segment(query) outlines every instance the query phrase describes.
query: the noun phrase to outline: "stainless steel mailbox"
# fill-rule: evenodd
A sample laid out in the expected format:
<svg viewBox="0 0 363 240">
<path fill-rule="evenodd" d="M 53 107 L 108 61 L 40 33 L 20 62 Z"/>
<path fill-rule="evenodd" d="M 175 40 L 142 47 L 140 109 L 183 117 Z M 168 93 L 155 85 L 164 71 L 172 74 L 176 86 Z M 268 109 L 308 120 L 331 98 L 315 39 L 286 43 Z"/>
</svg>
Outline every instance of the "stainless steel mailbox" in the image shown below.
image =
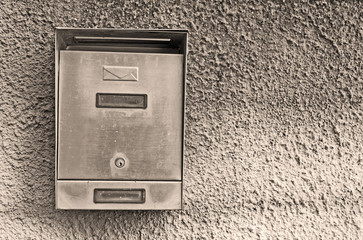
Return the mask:
<svg viewBox="0 0 363 240">
<path fill-rule="evenodd" d="M 127 30 L 105 29 L 76 29 L 56 28 L 56 35 L 56 209 L 182 209 L 182 168 L 183 162 L 185 77 L 187 45 L 187 32 L 183 30 Z"/>
</svg>

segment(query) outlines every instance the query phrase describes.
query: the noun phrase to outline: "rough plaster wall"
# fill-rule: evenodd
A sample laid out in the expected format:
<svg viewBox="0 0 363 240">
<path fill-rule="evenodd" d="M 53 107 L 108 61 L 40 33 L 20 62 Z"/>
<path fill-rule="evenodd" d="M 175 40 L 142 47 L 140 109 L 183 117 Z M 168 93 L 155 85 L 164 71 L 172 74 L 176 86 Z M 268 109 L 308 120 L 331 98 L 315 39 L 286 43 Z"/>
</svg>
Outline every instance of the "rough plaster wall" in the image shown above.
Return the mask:
<svg viewBox="0 0 363 240">
<path fill-rule="evenodd" d="M 1 158 L 0 165 L 0 239 L 244 239 L 289 238 L 306 239 L 363 239 L 362 161 L 363 155 L 363 121 L 362 38 L 363 2 L 309 2 L 291 3 L 278 1 L 274 2 L 216 1 L 137 2 L 129 1 L 0 1 L 1 84 L 0 107 Z M 54 30 L 56 26 L 79 27 L 161 28 L 187 28 L 190 32 L 187 84 L 184 211 L 54 211 Z"/>
</svg>

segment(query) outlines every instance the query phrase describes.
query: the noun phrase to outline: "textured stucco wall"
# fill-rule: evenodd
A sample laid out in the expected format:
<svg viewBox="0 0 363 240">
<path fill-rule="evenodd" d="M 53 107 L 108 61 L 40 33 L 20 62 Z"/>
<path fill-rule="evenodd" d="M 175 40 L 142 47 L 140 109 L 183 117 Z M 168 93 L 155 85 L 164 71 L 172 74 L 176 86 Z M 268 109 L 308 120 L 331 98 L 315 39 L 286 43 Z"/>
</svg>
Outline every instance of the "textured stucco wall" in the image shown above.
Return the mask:
<svg viewBox="0 0 363 240">
<path fill-rule="evenodd" d="M 167 3 L 163 1 L 12 1 L 0 0 L 0 51 L 1 55 L 0 88 L 0 161 L 0 239 L 276 239 L 363 239 L 363 167 L 363 118 L 362 41 L 363 3 L 350 1 L 340 3 L 327 1 L 290 3 L 282 1 L 269 2 L 223 1 L 176 1 Z M 56 26 L 79 27 L 156 28 L 187 28 L 190 32 L 187 86 L 186 134 L 184 211 L 54 211 L 54 30 Z"/>
</svg>

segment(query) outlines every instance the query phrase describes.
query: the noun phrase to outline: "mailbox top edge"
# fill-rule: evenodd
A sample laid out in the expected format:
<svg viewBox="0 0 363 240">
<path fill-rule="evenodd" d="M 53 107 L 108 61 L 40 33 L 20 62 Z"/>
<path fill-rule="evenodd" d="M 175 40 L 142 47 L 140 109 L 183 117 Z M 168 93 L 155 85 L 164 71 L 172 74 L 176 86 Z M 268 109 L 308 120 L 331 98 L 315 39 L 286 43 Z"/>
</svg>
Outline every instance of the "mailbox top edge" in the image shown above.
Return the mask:
<svg viewBox="0 0 363 240">
<path fill-rule="evenodd" d="M 55 27 L 55 31 L 69 30 L 86 31 L 96 31 L 94 32 L 101 31 L 113 31 L 132 32 L 172 32 L 185 33 L 189 33 L 189 30 L 187 29 L 142 29 L 124 28 L 81 28 L 63 27 Z"/>
<path fill-rule="evenodd" d="M 165 48 L 165 44 L 169 44 L 167 47 L 180 49 L 180 53 L 184 54 L 186 53 L 186 49 L 188 34 L 188 30 L 160 29 L 128 29 L 106 28 L 99 28 L 95 29 L 89 28 L 71 28 L 57 27 L 55 30 L 55 51 L 65 50 L 69 46 L 73 47 L 78 45 L 82 48 L 86 47 L 85 43 L 89 45 L 103 43 L 108 45 L 112 43 L 120 45 L 122 43 L 124 47 L 128 47 L 130 43 L 140 43 L 140 46 L 149 46 L 156 47 L 155 43 L 162 44 Z"/>
</svg>

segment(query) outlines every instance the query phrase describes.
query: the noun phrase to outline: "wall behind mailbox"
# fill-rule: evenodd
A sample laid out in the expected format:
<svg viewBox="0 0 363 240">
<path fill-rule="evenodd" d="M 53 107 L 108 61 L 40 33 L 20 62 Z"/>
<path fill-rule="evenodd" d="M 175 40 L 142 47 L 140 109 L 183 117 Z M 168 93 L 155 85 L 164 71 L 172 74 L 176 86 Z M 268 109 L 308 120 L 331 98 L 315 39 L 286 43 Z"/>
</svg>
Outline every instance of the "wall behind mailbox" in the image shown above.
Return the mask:
<svg viewBox="0 0 363 240">
<path fill-rule="evenodd" d="M 293 238 L 354 239 L 363 238 L 362 160 L 363 156 L 363 143 L 362 16 L 363 2 L 353 1 L 331 3 L 326 1 L 289 3 L 280 1 L 173 1 L 14 1 L 1 0 L 0 19 L 1 68 L 0 73 L 0 146 L 0 239 L 240 239 Z M 54 211 L 54 30 L 56 26 L 78 27 L 157 28 L 184 28 L 190 30 L 187 84 L 184 207 L 184 211 Z"/>
</svg>

